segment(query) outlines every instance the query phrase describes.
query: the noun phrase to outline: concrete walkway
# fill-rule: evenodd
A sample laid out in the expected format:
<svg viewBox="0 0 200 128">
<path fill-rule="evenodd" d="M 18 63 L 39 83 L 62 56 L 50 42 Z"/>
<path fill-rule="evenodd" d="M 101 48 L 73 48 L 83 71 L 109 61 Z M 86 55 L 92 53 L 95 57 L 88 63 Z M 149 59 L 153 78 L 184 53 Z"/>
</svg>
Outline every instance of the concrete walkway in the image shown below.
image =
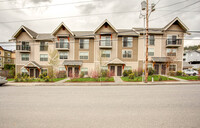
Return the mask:
<svg viewBox="0 0 200 128">
<path fill-rule="evenodd" d="M 176 77 L 163 75 L 163 76 L 171 78 L 182 82 L 187 82 L 188 80 L 181 79 Z"/>
<path fill-rule="evenodd" d="M 125 81 L 121 81 L 123 80 L 119 77 L 121 76 L 114 76 L 115 83 L 123 83 Z"/>
</svg>

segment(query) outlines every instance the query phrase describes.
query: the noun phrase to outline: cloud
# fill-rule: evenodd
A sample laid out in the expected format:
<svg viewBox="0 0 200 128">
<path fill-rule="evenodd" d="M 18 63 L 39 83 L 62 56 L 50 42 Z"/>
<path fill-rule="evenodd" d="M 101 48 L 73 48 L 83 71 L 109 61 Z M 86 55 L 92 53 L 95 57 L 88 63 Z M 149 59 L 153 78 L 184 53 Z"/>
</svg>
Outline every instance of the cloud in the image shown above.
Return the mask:
<svg viewBox="0 0 200 128">
<path fill-rule="evenodd" d="M 46 2 L 51 3 L 53 1 L 51 0 L 28 0 L 31 2 L 35 4 L 46 3 Z"/>
<path fill-rule="evenodd" d="M 85 14 L 89 14 L 94 11 L 97 7 L 96 5 L 89 3 L 90 4 L 85 4 L 77 6 L 77 8 L 79 8 L 81 12 L 81 13 Z"/>
</svg>

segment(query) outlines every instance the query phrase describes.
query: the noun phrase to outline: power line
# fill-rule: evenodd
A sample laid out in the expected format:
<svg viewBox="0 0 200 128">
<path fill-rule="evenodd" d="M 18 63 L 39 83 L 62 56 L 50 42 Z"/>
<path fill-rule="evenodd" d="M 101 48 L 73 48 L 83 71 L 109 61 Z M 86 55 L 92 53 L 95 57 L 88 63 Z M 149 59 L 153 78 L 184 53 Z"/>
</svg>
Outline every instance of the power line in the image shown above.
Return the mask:
<svg viewBox="0 0 200 128">
<path fill-rule="evenodd" d="M 159 7 L 155 9 L 165 8 L 176 5 L 182 3 L 187 2 L 189 0 L 185 0 L 183 1 L 182 1 L 168 5 Z"/>
<path fill-rule="evenodd" d="M 51 20 L 55 19 L 68 18 L 80 17 L 91 16 L 102 15 L 111 14 L 115 14 L 128 13 L 137 12 L 141 12 L 139 11 L 127 11 L 125 12 L 118 12 L 104 13 L 89 14 L 82 15 L 72 16 L 60 17 L 46 18 L 37 19 L 25 20 L 14 21 L 0 22 L 2 24 L 9 23 L 24 22 L 40 21 L 45 20 Z"/>
<path fill-rule="evenodd" d="M 152 21 L 160 18 L 163 17 L 170 15 L 173 13 L 177 13 L 176 12 L 191 6 L 196 4 L 200 2 L 200 0 L 198 1 L 197 1 L 193 3 L 183 7 L 171 12 L 164 15 L 160 16 L 156 18 L 154 18 L 148 21 Z"/>
<path fill-rule="evenodd" d="M 65 3 L 57 4 L 48 5 L 34 6 L 30 7 L 18 8 L 2 9 L 0 9 L 0 11 L 4 11 L 15 10 L 27 9 L 36 8 L 46 7 L 57 6 L 61 6 L 71 4 L 77 4 L 82 3 L 95 2 L 100 2 L 98 1 L 80 1 L 78 2 Z"/>
</svg>

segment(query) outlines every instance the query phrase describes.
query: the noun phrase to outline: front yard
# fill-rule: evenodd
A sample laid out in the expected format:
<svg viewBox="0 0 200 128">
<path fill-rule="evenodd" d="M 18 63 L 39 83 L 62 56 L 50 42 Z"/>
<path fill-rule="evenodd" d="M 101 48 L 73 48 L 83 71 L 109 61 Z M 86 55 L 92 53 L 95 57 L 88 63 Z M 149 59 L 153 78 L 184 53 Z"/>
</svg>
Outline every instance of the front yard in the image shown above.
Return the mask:
<svg viewBox="0 0 200 128">
<path fill-rule="evenodd" d="M 114 82 L 114 78 L 112 77 L 102 77 L 98 78 L 74 78 L 70 80 L 65 81 L 67 82 Z"/>
<path fill-rule="evenodd" d="M 176 79 L 174 79 L 162 76 L 157 75 L 153 75 L 153 76 L 149 76 L 148 79 L 148 81 L 152 81 L 152 77 L 153 77 L 154 81 L 171 81 Z M 138 77 L 134 77 L 134 79 L 129 79 L 129 77 L 121 77 L 122 80 L 126 82 L 141 82 L 142 80 L 142 76 L 136 76 Z"/>
<path fill-rule="evenodd" d="M 46 80 L 48 79 L 34 78 L 21 78 L 19 79 L 14 79 L 16 80 L 12 79 L 16 82 L 56 82 L 64 79 L 66 78 L 56 78 L 50 79 Z"/>
<path fill-rule="evenodd" d="M 200 76 L 172 76 L 175 77 L 186 80 L 196 81 L 200 80 Z"/>
</svg>

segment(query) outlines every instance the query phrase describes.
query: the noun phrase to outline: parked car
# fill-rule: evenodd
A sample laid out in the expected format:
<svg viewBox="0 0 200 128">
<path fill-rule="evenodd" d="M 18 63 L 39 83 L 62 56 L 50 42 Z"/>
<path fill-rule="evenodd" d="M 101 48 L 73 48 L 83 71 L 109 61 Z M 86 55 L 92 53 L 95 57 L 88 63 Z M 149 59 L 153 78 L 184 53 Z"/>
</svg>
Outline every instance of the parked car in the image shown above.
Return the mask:
<svg viewBox="0 0 200 128">
<path fill-rule="evenodd" d="M 197 71 L 193 69 L 187 69 L 182 71 L 184 72 L 184 73 L 190 76 L 192 75 L 195 76 L 199 74 L 198 71 Z"/>
<path fill-rule="evenodd" d="M 5 77 L 0 76 L 0 85 L 2 85 L 6 83 L 7 83 L 7 78 Z"/>
</svg>

